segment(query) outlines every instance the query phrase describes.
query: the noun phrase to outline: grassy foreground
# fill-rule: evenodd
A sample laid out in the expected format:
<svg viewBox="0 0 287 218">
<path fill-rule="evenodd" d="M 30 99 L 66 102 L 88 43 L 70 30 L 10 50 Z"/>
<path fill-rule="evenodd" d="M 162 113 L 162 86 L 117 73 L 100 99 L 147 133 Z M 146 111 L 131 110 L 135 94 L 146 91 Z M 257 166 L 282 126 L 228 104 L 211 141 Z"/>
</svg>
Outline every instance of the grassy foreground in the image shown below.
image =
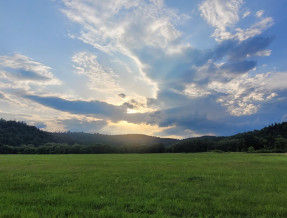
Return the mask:
<svg viewBox="0 0 287 218">
<path fill-rule="evenodd" d="M 287 154 L 256 154 L 234 153 L 219 154 L 215 153 L 197 153 L 195 154 L 145 154 L 93 155 L 0 155 L 0 217 L 287 217 Z"/>
</svg>

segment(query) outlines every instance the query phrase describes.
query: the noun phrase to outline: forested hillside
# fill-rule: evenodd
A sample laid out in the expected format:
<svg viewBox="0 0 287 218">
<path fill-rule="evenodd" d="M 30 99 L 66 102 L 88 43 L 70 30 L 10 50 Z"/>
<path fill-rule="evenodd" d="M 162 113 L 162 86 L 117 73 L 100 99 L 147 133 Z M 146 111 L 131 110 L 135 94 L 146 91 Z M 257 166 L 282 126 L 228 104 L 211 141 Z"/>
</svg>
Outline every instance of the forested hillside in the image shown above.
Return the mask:
<svg viewBox="0 0 287 218">
<path fill-rule="evenodd" d="M 7 145 L 13 146 L 26 145 L 40 145 L 53 141 L 53 137 L 49 134 L 51 133 L 45 132 L 40 130 L 34 126 L 30 126 L 24 123 L 25 122 L 7 121 L 3 119 L 0 119 L 0 146 Z"/>
<path fill-rule="evenodd" d="M 29 126 L 23 122 L 9 121 L 2 119 L 0 121 L 0 153 L 38 153 L 42 154 L 65 153 L 149 153 L 172 152 L 203 152 L 212 151 L 253 152 L 287 152 L 287 122 L 273 124 L 260 130 L 256 130 L 227 137 L 206 136 L 181 140 L 166 138 L 162 138 L 137 134 L 119 135 L 109 135 L 67 132 L 61 133 L 52 133 L 43 131 L 33 126 Z"/>
<path fill-rule="evenodd" d="M 287 122 L 284 122 L 280 124 L 276 123 L 264 128 L 260 130 L 256 130 L 244 133 L 237 134 L 233 136 L 225 137 L 207 137 L 191 138 L 183 140 L 169 148 L 169 152 L 202 152 L 214 150 L 229 151 L 247 151 L 252 152 L 256 151 L 265 152 L 287 152 Z"/>
<path fill-rule="evenodd" d="M 76 132 L 62 132 L 54 133 L 42 131 L 35 127 L 25 124 L 24 122 L 8 121 L 1 119 L 0 122 L 0 153 L 39 153 L 43 154 L 50 153 L 153 153 L 164 152 L 168 146 L 170 146 L 178 142 L 180 140 L 175 139 L 155 137 L 137 134 L 119 135 L 106 135 L 95 133 L 95 134 Z"/>
<path fill-rule="evenodd" d="M 79 132 L 66 132 L 62 133 L 52 133 L 52 134 L 56 143 L 66 143 L 70 145 L 77 143 L 78 144 L 90 145 L 95 143 L 106 144 L 113 146 L 132 145 L 146 145 L 157 144 L 161 143 L 165 146 L 169 146 L 173 144 L 178 142 L 179 140 L 167 138 L 162 138 L 144 135 L 138 134 L 115 135 L 105 135 L 96 133 L 96 134 L 83 133 Z"/>
</svg>

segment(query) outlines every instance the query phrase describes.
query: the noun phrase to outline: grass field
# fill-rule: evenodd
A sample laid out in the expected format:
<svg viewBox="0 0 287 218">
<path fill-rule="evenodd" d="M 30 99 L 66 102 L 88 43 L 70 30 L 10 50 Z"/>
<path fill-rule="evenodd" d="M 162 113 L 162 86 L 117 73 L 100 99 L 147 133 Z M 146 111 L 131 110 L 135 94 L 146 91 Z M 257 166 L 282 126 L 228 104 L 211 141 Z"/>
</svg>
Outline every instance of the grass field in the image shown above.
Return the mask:
<svg viewBox="0 0 287 218">
<path fill-rule="evenodd" d="M 287 217 L 287 154 L 281 154 L 208 153 L 198 153 L 194 154 L 140 154 L 96 155 L 0 155 L 0 217 Z"/>
</svg>

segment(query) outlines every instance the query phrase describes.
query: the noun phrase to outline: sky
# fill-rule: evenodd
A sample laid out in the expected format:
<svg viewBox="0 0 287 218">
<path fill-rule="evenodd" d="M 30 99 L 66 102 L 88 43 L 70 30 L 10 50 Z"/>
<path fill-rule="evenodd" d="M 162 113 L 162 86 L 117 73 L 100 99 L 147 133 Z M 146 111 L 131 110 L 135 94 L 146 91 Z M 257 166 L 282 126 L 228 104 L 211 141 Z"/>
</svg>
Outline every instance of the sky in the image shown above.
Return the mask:
<svg viewBox="0 0 287 218">
<path fill-rule="evenodd" d="M 109 134 L 144 134 L 162 137 L 185 138 L 206 135 L 225 136 L 261 128 L 272 123 L 287 121 L 287 27 L 287 0 L 252 0 L 89 0 L 10 0 L 0 2 L 0 117 L 9 120 L 23 121 L 46 131 L 76 131 Z"/>
</svg>

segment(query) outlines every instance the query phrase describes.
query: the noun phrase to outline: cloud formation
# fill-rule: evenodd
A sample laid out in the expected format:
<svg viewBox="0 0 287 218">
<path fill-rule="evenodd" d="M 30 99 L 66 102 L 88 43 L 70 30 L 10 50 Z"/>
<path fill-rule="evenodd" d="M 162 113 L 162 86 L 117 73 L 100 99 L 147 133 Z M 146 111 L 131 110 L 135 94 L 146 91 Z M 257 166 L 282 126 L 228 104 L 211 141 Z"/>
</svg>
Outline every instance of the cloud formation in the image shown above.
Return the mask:
<svg viewBox="0 0 287 218">
<path fill-rule="evenodd" d="M 201 4 L 199 8 L 201 12 L 202 17 L 211 25 L 215 27 L 215 31 L 212 36 L 213 36 L 218 40 L 222 40 L 231 39 L 232 37 L 231 33 L 227 31 L 227 28 L 236 24 L 239 20 L 239 10 L 244 1 L 240 0 L 233 0 L 229 1 L 221 0 L 206 0 Z"/>
<path fill-rule="evenodd" d="M 286 117 L 284 100 L 286 99 L 286 69 L 281 65 L 280 71 L 276 71 L 272 62 L 274 54 L 278 56 L 278 45 L 272 46 L 276 40 L 273 27 L 279 23 L 270 11 L 258 4 L 258 8 L 243 0 L 199 0 L 196 4 L 191 1 L 180 1 L 175 4 L 171 1 L 157 0 L 105 0 L 63 0 L 56 2 L 50 2 L 60 13 L 53 18 L 63 24 L 67 34 L 60 41 L 63 56 L 59 57 L 58 63 L 48 63 L 49 58 L 45 61 L 36 59 L 37 54 L 28 57 L 18 53 L 11 55 L 0 53 L 0 113 L 7 117 L 13 117 L 33 123 L 44 129 L 55 131 L 61 130 L 113 133 L 143 132 L 161 136 L 185 137 L 204 135 L 225 135 L 267 124 L 272 118 L 280 120 Z M 272 115 L 272 108 L 276 111 L 277 115 Z M 58 57 L 56 50 L 52 52 Z M 11 112 L 7 114 L 3 108 Z"/>
<path fill-rule="evenodd" d="M 211 126 L 226 126 L 224 122 L 227 112 L 229 117 L 240 117 L 257 113 L 262 105 L 277 96 L 275 88 L 266 89 L 262 88 L 271 78 L 266 74 L 251 75 L 256 69 L 258 57 L 271 55 L 271 50 L 266 50 L 274 38 L 259 35 L 273 24 L 273 18 L 264 16 L 263 10 L 256 13 L 258 20 L 245 28 L 237 27 L 242 18 L 246 19 L 251 13 L 249 9 L 241 10 L 244 3 L 242 0 L 233 0 L 229 2 L 221 0 L 207 0 L 202 2 L 198 9 L 203 17 L 215 30 L 212 36 L 220 43 L 212 49 L 200 50 L 180 41 L 183 33 L 176 28 L 187 16 L 167 7 L 163 1 L 107 1 L 103 3 L 87 1 L 63 0 L 65 7 L 62 11 L 68 19 L 81 25 L 81 32 L 71 34 L 71 38 L 77 39 L 105 53 L 108 62 L 99 61 L 98 55 L 88 52 L 77 52 L 73 57 L 75 72 L 87 78 L 89 88 L 103 94 L 110 93 L 111 96 L 119 97 L 116 104 L 107 103 L 103 101 L 74 101 L 51 97 L 25 96 L 34 101 L 52 108 L 74 114 L 85 114 L 114 122 L 126 121 L 134 124 L 144 123 L 161 127 L 168 127 L 169 133 L 182 131 L 188 134 L 214 134 L 217 130 Z M 155 95 L 146 95 L 141 92 L 133 92 L 126 88 L 130 86 L 128 80 L 139 84 L 138 81 L 145 81 L 146 85 L 152 87 L 152 83 L 157 84 L 153 88 Z M 129 78 L 123 80 L 124 74 L 121 69 L 125 69 L 132 74 Z M 136 77 L 141 79 L 137 81 Z"/>
<path fill-rule="evenodd" d="M 124 51 L 128 48 L 136 49 L 145 46 L 154 46 L 164 48 L 168 46 L 170 41 L 177 39 L 182 34 L 175 27 L 176 23 L 181 19 L 175 12 L 174 10 L 167 8 L 162 0 L 142 1 L 143 0 L 127 1 L 123 0 L 117 1 L 108 0 L 103 3 L 102 1 L 89 1 L 63 0 L 66 7 L 61 11 L 72 21 L 81 24 L 84 30 L 78 35 L 73 35 L 73 37 L 77 38 L 84 42 L 89 44 L 105 52 L 119 51 L 129 53 L 129 51 Z"/>
<path fill-rule="evenodd" d="M 273 25 L 273 19 L 270 17 L 263 18 L 264 11 L 262 9 L 256 13 L 257 18 L 262 19 L 252 24 L 249 28 L 243 29 L 238 27 L 236 28 L 237 23 L 240 21 L 240 9 L 244 2 L 241 0 L 233 0 L 229 1 L 221 0 L 205 0 L 200 6 L 201 15 L 209 24 L 215 28 L 215 32 L 211 35 L 218 41 L 222 41 L 230 39 L 234 39 L 242 41 L 261 34 L 266 29 Z M 246 10 L 243 15 L 243 18 L 245 18 L 252 13 L 248 10 Z"/>
<path fill-rule="evenodd" d="M 97 56 L 93 54 L 85 52 L 81 52 L 76 54 L 75 54 L 72 59 L 75 64 L 74 66 L 75 68 L 75 73 L 82 75 L 88 78 L 88 85 L 90 89 L 100 92 L 104 92 L 104 93 L 112 91 L 112 92 L 117 93 L 122 91 L 122 89 L 118 81 L 118 76 L 114 73 L 112 69 L 105 69 L 99 64 L 97 60 Z"/>
<path fill-rule="evenodd" d="M 51 71 L 51 68 L 33 60 L 30 58 L 21 54 L 16 54 L 12 56 L 0 56 L 0 86 L 3 88 L 21 88 L 27 90 L 31 89 L 31 85 L 60 85 L 61 83 L 53 74 Z"/>
</svg>

